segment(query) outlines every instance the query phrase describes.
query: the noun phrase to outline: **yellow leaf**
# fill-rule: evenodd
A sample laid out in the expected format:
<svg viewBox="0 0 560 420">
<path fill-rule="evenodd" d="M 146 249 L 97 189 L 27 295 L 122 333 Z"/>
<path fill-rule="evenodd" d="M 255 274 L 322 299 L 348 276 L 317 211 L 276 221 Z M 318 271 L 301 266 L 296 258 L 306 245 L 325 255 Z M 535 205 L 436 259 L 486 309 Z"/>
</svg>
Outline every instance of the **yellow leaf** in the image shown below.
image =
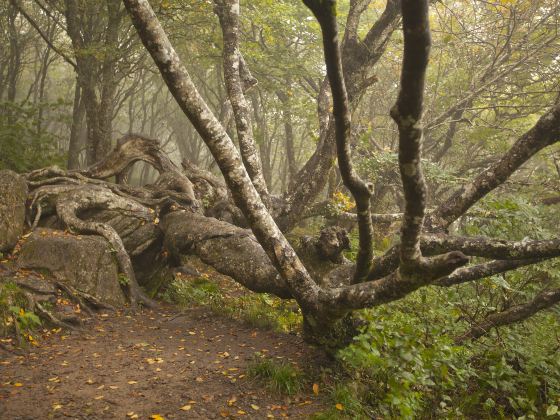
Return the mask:
<svg viewBox="0 0 560 420">
<path fill-rule="evenodd" d="M 154 414 L 150 416 L 150 419 L 155 420 L 165 420 L 165 418 L 159 414 Z"/>
<path fill-rule="evenodd" d="M 344 409 L 343 405 L 339 403 L 338 402 L 335 406 L 336 409 L 341 411 L 342 410 Z"/>
<path fill-rule="evenodd" d="M 316 395 L 320 394 L 319 393 L 319 385 L 316 383 L 314 383 L 313 386 L 313 393 Z"/>
<path fill-rule="evenodd" d="M 139 382 L 135 381 L 131 381 L 133 380 L 129 381 L 128 380 L 128 384 L 133 385 L 133 384 L 137 384 Z"/>
<path fill-rule="evenodd" d="M 17 382 L 19 383 L 14 383 L 14 386 L 17 387 L 22 387 L 23 385 L 24 384 Z"/>
<path fill-rule="evenodd" d="M 254 404 L 251 404 L 251 408 L 256 411 L 257 411 L 261 408 L 260 407 Z"/>
<path fill-rule="evenodd" d="M 179 409 L 183 411 L 187 411 L 191 410 L 192 406 L 190 405 L 186 405 L 182 407 Z"/>
</svg>

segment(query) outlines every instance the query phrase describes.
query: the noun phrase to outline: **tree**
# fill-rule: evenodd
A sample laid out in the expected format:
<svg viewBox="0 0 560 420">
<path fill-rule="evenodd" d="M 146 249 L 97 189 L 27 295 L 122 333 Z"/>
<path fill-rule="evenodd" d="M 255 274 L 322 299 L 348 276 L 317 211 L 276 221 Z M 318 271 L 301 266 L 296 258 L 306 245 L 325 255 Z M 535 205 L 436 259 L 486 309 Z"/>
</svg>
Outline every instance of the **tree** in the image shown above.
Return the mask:
<svg viewBox="0 0 560 420">
<path fill-rule="evenodd" d="M 424 127 L 426 73 L 431 43 L 428 1 L 392 0 L 362 38 L 358 31 L 361 16 L 367 9 L 369 1 L 351 0 L 343 38 L 339 41 L 336 1 L 304 0 L 321 27 L 327 77 L 315 91 L 319 97 L 320 136 L 315 152 L 295 176 L 283 197 L 274 196 L 267 182 L 253 129 L 250 95 L 255 82 L 240 47 L 240 9 L 239 0 L 218 0 L 214 2 L 223 36 L 223 74 L 234 127 L 228 131 L 229 121 L 220 120 L 202 97 L 147 0 L 124 0 L 125 7 L 141 40 L 154 61 L 171 94 L 210 151 L 226 182 L 186 161 L 181 169 L 164 154 L 159 143 L 139 135 L 126 135 L 106 158 L 82 171 L 65 171 L 54 167 L 29 173 L 34 224 L 38 224 L 46 208 L 74 231 L 98 233 L 109 240 L 117 252 L 121 269 L 130 280 L 128 287 L 131 301 L 146 301 L 138 285 L 146 274 L 142 262 L 157 259 L 162 265 L 172 263 L 185 253 L 192 253 L 250 289 L 296 300 L 304 315 L 304 328 L 309 338 L 325 344 L 340 345 L 339 339 L 352 335 L 352 311 L 379 305 L 398 300 L 427 285 L 451 286 L 560 256 L 560 239 L 511 241 L 489 237 L 467 237 L 450 234 L 450 226 L 482 199 L 504 183 L 537 152 L 559 141 L 560 104 L 556 103 L 497 160 L 443 199 L 433 210 L 427 210 L 427 184 L 423 172 L 422 147 L 426 133 L 436 146 L 437 161 L 447 153 L 457 130 L 452 121 L 441 140 L 433 140 L 433 128 L 449 118 L 460 119 L 484 90 L 497 66 L 495 62 L 473 80 L 473 88 Z M 390 113 L 398 129 L 398 162 L 403 214 L 378 215 L 372 212 L 373 187 L 353 164 L 359 130 L 352 123 L 366 89 L 378 80 L 371 68 L 388 49 L 388 40 L 402 22 L 404 49 L 398 98 Z M 284 235 L 304 216 L 326 184 L 335 155 L 343 184 L 355 200 L 360 245 L 355 264 L 336 265 L 347 242 L 339 232 L 328 231 L 317 240 L 295 250 Z M 560 291 L 544 290 L 537 297 L 517 307 L 491 316 L 463 337 L 479 337 L 491 327 L 519 321 L 560 301 Z M 150 163 L 160 174 L 156 183 L 143 188 L 100 181 L 122 173 L 138 159 Z M 375 221 L 401 219 L 400 241 L 381 256 L 374 256 Z M 202 202 L 212 203 L 205 216 Z M 492 77 L 492 83 L 504 75 L 502 70 Z M 289 114 L 283 113 L 282 120 L 289 125 Z M 483 258 L 468 266 L 470 257 Z M 493 61 L 505 63 L 499 53 Z M 128 220 L 127 229 L 122 228 L 122 219 Z M 252 234 L 235 224 L 250 227 Z M 161 258 L 161 245 L 167 251 Z M 222 221 L 207 216 L 219 215 Z"/>
</svg>

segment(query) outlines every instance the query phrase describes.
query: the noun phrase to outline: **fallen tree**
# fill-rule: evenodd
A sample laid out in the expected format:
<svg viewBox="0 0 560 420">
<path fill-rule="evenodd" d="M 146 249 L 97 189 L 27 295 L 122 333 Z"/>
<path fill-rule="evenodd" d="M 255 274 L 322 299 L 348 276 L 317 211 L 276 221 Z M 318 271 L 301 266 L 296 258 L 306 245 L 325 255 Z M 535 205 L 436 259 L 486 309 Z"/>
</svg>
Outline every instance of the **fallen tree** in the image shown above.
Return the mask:
<svg viewBox="0 0 560 420">
<path fill-rule="evenodd" d="M 254 292 L 265 292 L 298 302 L 304 317 L 304 330 L 310 340 L 336 346 L 353 334 L 352 311 L 379 305 L 403 298 L 414 291 L 432 284 L 443 287 L 467 282 L 560 256 L 560 239 L 513 241 L 491 238 L 455 237 L 448 232 L 449 225 L 502 183 L 538 151 L 560 140 L 560 104 L 555 105 L 498 161 L 454 193 L 441 205 L 427 215 L 426 188 L 421 166 L 423 93 L 430 43 L 428 0 L 389 1 L 382 28 L 392 26 L 401 11 L 404 36 L 404 55 L 399 98 L 390 112 L 399 129 L 399 165 L 405 203 L 403 214 L 374 215 L 371 211 L 372 186 L 353 169 L 350 145 L 352 99 L 359 93 L 346 87 L 360 71 L 342 63 L 334 1 L 304 0 L 321 25 L 328 79 L 333 101 L 333 115 L 325 129 L 325 147 L 301 173 L 308 173 L 324 164 L 328 149 L 335 148 L 342 180 L 357 204 L 354 218 L 359 230 L 359 246 L 356 264 L 344 260 L 339 253 L 348 246 L 343 234 L 328 232 L 293 246 L 284 235 L 313 205 L 295 198 L 318 188 L 317 175 L 297 184 L 298 191 L 276 198 L 267 190 L 255 150 L 241 73 L 242 56 L 239 52 L 239 0 L 215 0 L 215 5 L 223 30 L 225 80 L 240 145 L 240 152 L 201 96 L 146 0 L 123 0 L 143 44 L 152 57 L 173 96 L 209 148 L 225 181 L 184 161 L 181 169 L 164 154 L 157 140 L 131 133 L 119 140 L 114 150 L 103 160 L 84 170 L 63 170 L 54 166 L 25 174 L 28 191 L 27 217 L 31 228 L 52 227 L 82 234 L 98 234 L 111 243 L 130 304 L 152 304 L 141 289 L 158 268 L 179 263 L 182 255 L 191 253 Z M 560 301 L 560 292 L 544 291 L 525 309 L 497 315 L 464 335 L 476 339 L 492 327 L 520 321 Z M 401 220 L 400 242 L 381 256 L 373 256 L 374 231 L 373 222 Z M 109 182 L 110 177 L 121 178 L 136 160 L 146 162 L 160 173 L 154 184 L 138 187 Z M 470 257 L 484 258 L 490 260 L 468 266 Z"/>
</svg>

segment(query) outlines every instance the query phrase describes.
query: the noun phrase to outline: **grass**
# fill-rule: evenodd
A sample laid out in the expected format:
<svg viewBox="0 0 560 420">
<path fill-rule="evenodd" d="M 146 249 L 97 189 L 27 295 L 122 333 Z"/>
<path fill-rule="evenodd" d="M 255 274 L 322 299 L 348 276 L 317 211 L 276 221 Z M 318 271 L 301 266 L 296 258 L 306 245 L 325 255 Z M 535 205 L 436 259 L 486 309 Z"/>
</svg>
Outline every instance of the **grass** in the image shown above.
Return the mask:
<svg viewBox="0 0 560 420">
<path fill-rule="evenodd" d="M 242 321 L 253 327 L 281 332 L 289 332 L 297 330 L 301 322 L 301 313 L 288 302 L 267 294 L 250 293 L 239 296 L 231 296 L 216 283 L 206 277 L 200 277 L 193 280 L 175 279 L 164 294 L 163 299 L 182 308 L 187 308 L 199 305 L 207 306 L 215 313 Z"/>
<path fill-rule="evenodd" d="M 257 379 L 263 383 L 270 391 L 287 395 L 292 395 L 296 394 L 302 390 L 304 386 L 304 376 L 299 370 L 290 364 L 285 362 L 278 362 L 272 359 L 264 357 L 257 353 L 253 361 L 249 364 L 247 372 L 249 377 Z"/>
<path fill-rule="evenodd" d="M 176 304 L 183 309 L 197 305 L 210 305 L 217 301 L 222 301 L 223 297 L 220 288 L 214 283 L 205 278 L 201 277 L 191 281 L 187 281 L 177 280 L 173 281 L 163 296 L 164 300 Z"/>
<path fill-rule="evenodd" d="M 325 411 L 317 413 L 312 416 L 312 420 L 324 420 L 347 419 L 365 420 L 371 418 L 366 408 L 362 402 L 360 396 L 361 392 L 357 387 L 355 382 L 338 382 L 329 387 L 327 391 L 327 395 L 326 399 L 331 407 Z"/>
</svg>

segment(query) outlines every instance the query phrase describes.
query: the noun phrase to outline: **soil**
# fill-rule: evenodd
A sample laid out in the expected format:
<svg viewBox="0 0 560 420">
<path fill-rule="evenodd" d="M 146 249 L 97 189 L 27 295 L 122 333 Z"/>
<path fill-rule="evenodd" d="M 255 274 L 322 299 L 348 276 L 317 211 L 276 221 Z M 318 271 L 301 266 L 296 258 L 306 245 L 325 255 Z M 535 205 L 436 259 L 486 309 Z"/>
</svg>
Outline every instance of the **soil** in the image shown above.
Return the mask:
<svg viewBox="0 0 560 420">
<path fill-rule="evenodd" d="M 58 329 L 43 330 L 43 334 L 29 350 L 19 355 L 0 349 L 0 419 L 125 419 L 129 418 L 148 419 L 280 418 L 308 418 L 311 414 L 325 409 L 324 404 L 314 393 L 311 381 L 300 395 L 293 397 L 276 395 L 265 388 L 263 383 L 248 377 L 247 370 L 256 352 L 306 368 L 317 364 L 324 356 L 317 350 L 305 344 L 300 337 L 252 328 L 240 322 L 216 315 L 206 308 L 193 308 L 182 314 L 172 307 L 161 306 L 156 309 L 133 313 L 119 312 L 103 313 L 90 320 L 83 331 L 71 332 Z"/>
</svg>

